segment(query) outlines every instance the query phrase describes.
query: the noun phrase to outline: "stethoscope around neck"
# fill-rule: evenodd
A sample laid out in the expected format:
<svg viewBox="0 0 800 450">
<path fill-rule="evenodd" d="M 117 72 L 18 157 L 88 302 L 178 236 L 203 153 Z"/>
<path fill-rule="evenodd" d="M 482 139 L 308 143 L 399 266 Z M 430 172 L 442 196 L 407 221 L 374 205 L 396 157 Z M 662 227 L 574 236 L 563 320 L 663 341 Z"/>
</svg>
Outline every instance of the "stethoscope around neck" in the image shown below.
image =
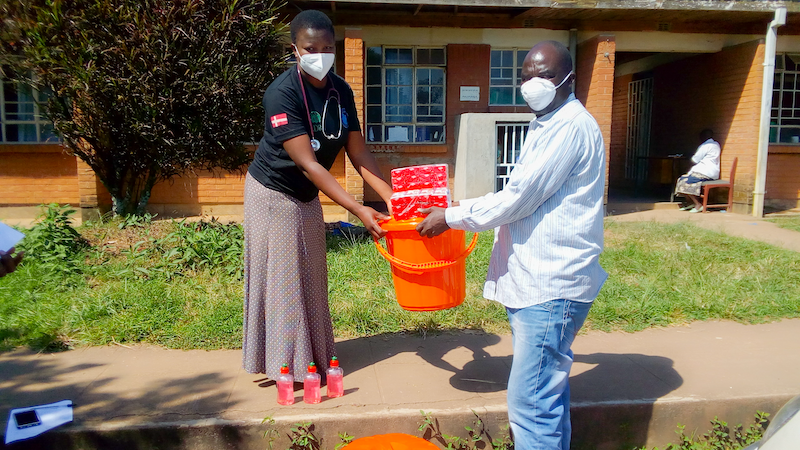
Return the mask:
<svg viewBox="0 0 800 450">
<path fill-rule="evenodd" d="M 326 100 L 324 104 L 322 116 L 320 120 L 323 136 L 329 140 L 336 140 L 340 138 L 342 133 L 343 125 L 340 96 L 331 81 L 331 86 L 328 91 Z M 304 104 L 306 109 L 311 137 L 311 147 L 316 152 L 321 148 L 321 144 L 315 137 L 313 123 L 311 119 L 309 106 L 306 95 L 302 77 L 299 66 L 297 71 L 300 83 L 301 91 L 303 95 Z M 327 134 L 325 125 L 327 114 L 327 110 L 331 99 L 335 100 L 339 123 L 337 134 Z M 331 96 L 332 92 L 335 96 Z"/>
</svg>

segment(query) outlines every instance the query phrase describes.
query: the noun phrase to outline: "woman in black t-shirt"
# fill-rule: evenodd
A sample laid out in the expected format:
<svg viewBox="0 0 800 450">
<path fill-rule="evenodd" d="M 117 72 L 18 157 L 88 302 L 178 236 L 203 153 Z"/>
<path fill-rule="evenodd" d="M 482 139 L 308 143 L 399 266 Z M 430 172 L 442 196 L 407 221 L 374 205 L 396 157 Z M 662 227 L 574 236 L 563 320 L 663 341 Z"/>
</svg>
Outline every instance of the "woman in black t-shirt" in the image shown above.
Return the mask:
<svg viewBox="0 0 800 450">
<path fill-rule="evenodd" d="M 308 363 L 313 362 L 324 371 L 335 352 L 331 320 L 328 306 L 326 252 L 323 216 L 318 196 L 319 190 L 358 217 L 373 236 L 380 237 L 385 234 L 377 222 L 387 216 L 359 203 L 343 189 L 329 171 L 341 149 L 345 148 L 348 156 L 358 172 L 389 206 L 391 188 L 384 180 L 375 160 L 366 146 L 357 116 L 352 90 L 342 78 L 328 72 L 334 60 L 334 30 L 330 19 L 321 12 L 310 10 L 299 13 L 291 23 L 291 37 L 298 64 L 280 75 L 264 93 L 265 131 L 246 177 L 244 202 L 245 256 L 245 292 L 243 366 L 249 373 L 265 373 L 269 378 L 276 379 L 282 364 L 288 363 L 296 377 L 305 372 Z"/>
</svg>

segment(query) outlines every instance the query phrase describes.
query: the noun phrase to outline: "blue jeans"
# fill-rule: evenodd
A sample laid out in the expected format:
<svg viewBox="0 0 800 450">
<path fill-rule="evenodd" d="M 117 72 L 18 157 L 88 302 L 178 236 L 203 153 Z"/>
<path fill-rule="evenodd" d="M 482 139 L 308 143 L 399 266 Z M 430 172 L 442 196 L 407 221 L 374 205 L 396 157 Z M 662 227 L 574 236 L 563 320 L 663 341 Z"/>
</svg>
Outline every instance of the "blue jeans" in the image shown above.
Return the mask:
<svg viewBox="0 0 800 450">
<path fill-rule="evenodd" d="M 568 450 L 570 446 L 571 430 L 569 407 L 570 393 L 568 380 L 573 358 L 570 348 L 590 309 L 591 304 L 559 299 L 520 309 L 506 308 L 513 335 L 513 361 L 508 384 L 508 413 L 516 450 Z"/>
</svg>

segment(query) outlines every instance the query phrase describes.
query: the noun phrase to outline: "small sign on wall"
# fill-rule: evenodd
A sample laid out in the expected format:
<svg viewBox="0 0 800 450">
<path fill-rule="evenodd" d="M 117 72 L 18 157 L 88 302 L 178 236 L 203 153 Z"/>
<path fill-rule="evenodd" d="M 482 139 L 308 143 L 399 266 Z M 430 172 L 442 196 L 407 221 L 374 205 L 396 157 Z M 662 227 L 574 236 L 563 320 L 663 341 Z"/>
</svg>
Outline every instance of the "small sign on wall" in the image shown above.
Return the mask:
<svg viewBox="0 0 800 450">
<path fill-rule="evenodd" d="M 460 86 L 460 101 L 480 101 L 480 86 Z"/>
</svg>

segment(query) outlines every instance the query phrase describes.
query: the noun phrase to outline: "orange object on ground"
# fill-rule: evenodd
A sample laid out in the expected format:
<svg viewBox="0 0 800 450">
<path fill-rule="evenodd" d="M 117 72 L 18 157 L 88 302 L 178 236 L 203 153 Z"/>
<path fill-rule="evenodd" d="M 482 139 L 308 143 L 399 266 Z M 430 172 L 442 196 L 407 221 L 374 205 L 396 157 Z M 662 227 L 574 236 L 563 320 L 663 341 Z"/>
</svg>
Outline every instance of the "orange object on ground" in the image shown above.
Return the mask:
<svg viewBox="0 0 800 450">
<path fill-rule="evenodd" d="M 353 441 L 343 448 L 345 450 L 440 450 L 437 446 L 423 439 L 406 434 L 398 433 L 386 434 L 360 438 Z"/>
<path fill-rule="evenodd" d="M 387 231 L 386 238 L 388 252 L 376 239 L 375 244 L 381 254 L 391 263 L 394 284 L 398 303 L 404 309 L 414 311 L 425 311 L 440 310 L 454 307 L 463 303 L 465 296 L 465 259 L 473 250 L 477 242 L 477 232 L 473 236 L 472 243 L 464 249 L 465 231 L 451 229 L 433 238 L 421 237 L 415 228 L 424 219 L 415 218 L 401 221 L 390 219 L 379 224 Z"/>
</svg>

